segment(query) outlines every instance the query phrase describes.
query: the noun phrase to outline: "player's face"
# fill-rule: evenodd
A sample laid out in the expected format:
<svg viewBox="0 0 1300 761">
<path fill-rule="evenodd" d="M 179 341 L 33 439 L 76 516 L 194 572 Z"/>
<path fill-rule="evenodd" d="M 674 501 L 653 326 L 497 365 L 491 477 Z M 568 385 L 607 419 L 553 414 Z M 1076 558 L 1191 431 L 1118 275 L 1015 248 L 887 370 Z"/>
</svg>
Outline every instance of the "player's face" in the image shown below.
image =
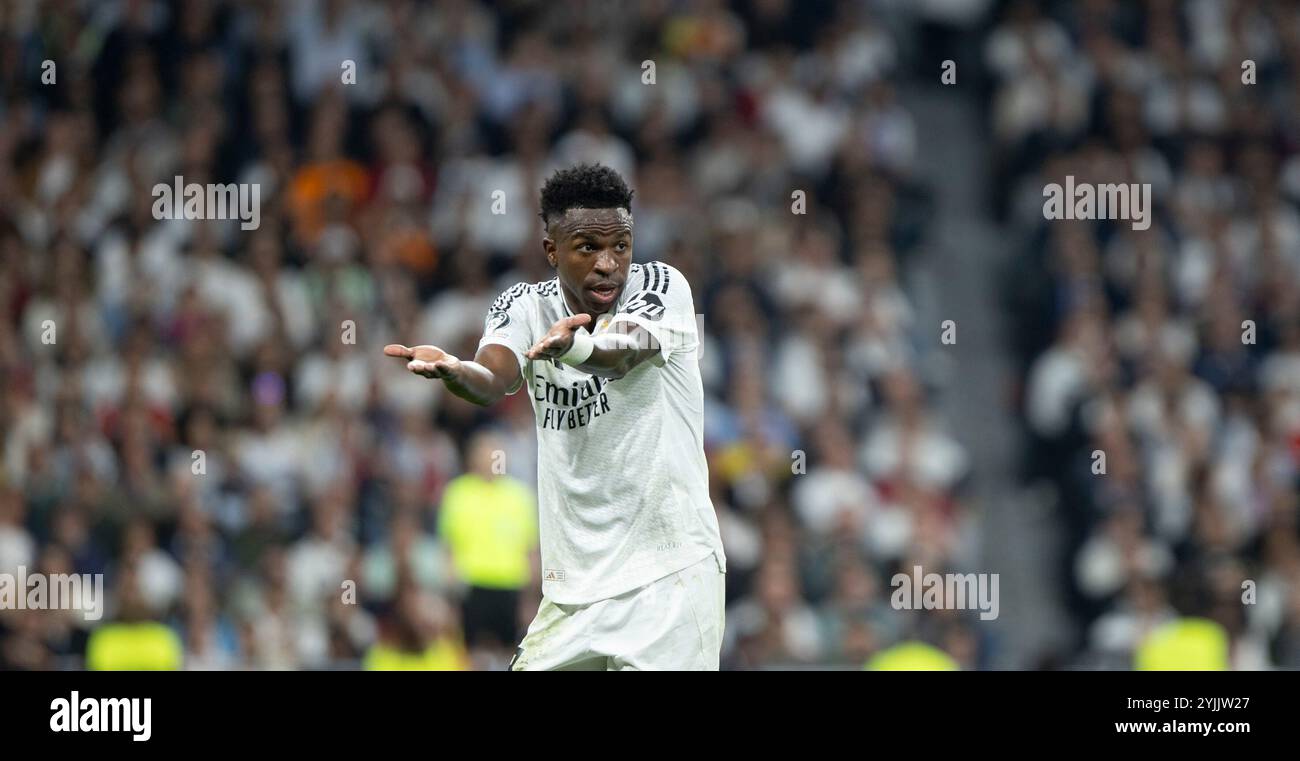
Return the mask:
<svg viewBox="0 0 1300 761">
<path fill-rule="evenodd" d="M 556 270 L 571 307 L 576 311 L 599 315 L 608 311 L 617 301 L 626 283 L 632 259 L 632 217 L 626 209 L 571 209 L 561 218 L 552 222 L 549 229 L 551 236 L 542 241 L 549 260 Z"/>
</svg>

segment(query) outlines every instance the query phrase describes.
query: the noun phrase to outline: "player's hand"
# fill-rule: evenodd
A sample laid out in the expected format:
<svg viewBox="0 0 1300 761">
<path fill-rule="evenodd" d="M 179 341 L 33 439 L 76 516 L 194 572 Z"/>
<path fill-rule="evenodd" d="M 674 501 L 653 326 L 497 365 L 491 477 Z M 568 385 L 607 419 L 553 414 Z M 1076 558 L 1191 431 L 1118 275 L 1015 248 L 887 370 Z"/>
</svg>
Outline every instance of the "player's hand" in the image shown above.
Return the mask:
<svg viewBox="0 0 1300 761">
<path fill-rule="evenodd" d="M 580 314 L 558 320 L 550 329 L 536 344 L 524 354 L 528 359 L 554 359 L 564 354 L 572 346 L 573 336 L 577 329 L 586 325 L 592 321 L 590 315 Z"/>
<path fill-rule="evenodd" d="M 406 367 L 412 373 L 433 379 L 446 379 L 455 376 L 460 368 L 460 360 L 435 346 L 425 345 L 410 347 L 398 344 L 389 344 L 384 347 L 384 354 L 391 357 L 402 358 L 408 360 Z"/>
</svg>

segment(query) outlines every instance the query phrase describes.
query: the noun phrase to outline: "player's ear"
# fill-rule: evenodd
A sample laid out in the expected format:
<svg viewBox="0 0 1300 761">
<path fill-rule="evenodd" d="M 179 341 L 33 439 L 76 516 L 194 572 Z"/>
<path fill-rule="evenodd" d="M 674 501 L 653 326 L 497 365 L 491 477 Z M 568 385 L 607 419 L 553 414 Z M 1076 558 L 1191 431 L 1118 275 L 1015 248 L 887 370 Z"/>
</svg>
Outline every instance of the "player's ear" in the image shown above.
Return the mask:
<svg viewBox="0 0 1300 761">
<path fill-rule="evenodd" d="M 548 236 L 543 239 L 542 244 L 549 264 L 553 269 L 557 267 L 557 247 L 555 241 Z"/>
</svg>

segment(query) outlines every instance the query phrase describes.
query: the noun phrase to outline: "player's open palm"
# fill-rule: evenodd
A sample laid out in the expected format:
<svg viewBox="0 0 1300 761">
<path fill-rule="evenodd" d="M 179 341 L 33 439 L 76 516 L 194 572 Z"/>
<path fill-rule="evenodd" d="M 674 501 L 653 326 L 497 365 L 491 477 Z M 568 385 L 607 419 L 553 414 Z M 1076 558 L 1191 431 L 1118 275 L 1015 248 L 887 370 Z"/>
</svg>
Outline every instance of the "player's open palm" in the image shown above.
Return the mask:
<svg viewBox="0 0 1300 761">
<path fill-rule="evenodd" d="M 526 352 L 526 356 L 530 359 L 553 359 L 561 356 L 572 346 L 574 333 L 580 328 L 590 323 L 591 317 L 587 314 L 580 314 L 560 319 L 554 324 L 543 337 Z"/>
<path fill-rule="evenodd" d="M 444 379 L 454 376 L 459 369 L 460 359 L 435 346 L 425 345 L 410 347 L 398 344 L 389 344 L 384 347 L 384 354 L 388 356 L 407 360 L 407 369 L 413 373 L 432 379 Z"/>
</svg>

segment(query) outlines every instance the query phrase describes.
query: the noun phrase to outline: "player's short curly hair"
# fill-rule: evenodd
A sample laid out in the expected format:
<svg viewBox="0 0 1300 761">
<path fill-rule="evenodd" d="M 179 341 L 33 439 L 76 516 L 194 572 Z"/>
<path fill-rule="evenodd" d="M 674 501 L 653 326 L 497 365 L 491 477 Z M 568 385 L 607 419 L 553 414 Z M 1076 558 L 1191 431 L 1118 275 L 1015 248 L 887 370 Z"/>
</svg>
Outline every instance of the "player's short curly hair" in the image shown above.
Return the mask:
<svg viewBox="0 0 1300 761">
<path fill-rule="evenodd" d="M 619 173 L 609 167 L 598 164 L 580 164 L 573 167 L 556 171 L 546 182 L 541 191 L 540 216 L 545 226 L 572 208 L 624 208 L 630 213 L 633 193 Z"/>
</svg>

